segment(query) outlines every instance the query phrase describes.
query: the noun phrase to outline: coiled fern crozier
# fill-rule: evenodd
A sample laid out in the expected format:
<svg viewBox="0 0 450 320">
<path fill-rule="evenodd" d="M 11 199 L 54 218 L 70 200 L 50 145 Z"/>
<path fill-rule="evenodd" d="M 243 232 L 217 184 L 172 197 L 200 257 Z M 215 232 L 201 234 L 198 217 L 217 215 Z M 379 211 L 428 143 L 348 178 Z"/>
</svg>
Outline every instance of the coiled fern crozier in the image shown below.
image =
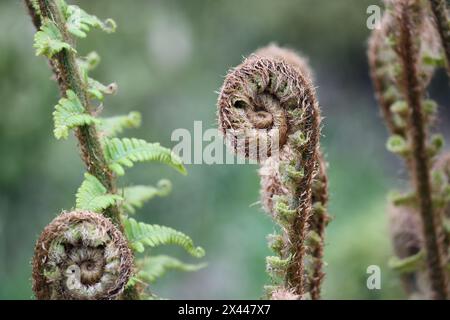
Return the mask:
<svg viewBox="0 0 450 320">
<path fill-rule="evenodd" d="M 131 167 L 135 162 L 156 161 L 167 164 L 185 175 L 185 169 L 179 158 L 168 149 L 141 139 L 116 137 L 125 129 L 140 126 L 140 113 L 132 112 L 127 115 L 105 118 L 98 117 L 99 110 L 95 106 L 96 101 L 103 101 L 104 95 L 114 93 L 117 89 L 117 84 L 104 85 L 90 77 L 89 72 L 99 63 L 99 56 L 94 52 L 84 57 L 80 56 L 75 46 L 75 38 L 85 38 L 92 27 L 101 29 L 109 33 L 115 31 L 116 23 L 110 19 L 103 21 L 73 5 L 68 5 L 62 0 L 24 0 L 37 31 L 34 40 L 35 54 L 47 57 L 60 89 L 61 97 L 53 113 L 55 127 L 54 134 L 57 139 L 66 139 L 70 131 L 74 131 L 86 169 L 85 178 L 76 194 L 76 209 L 64 212 L 45 228 L 36 245 L 33 261 L 33 289 L 38 299 L 142 299 L 155 297 L 147 289 L 147 285 L 169 269 L 191 271 L 199 269 L 204 265 L 189 265 L 167 256 L 134 257 L 132 252 L 141 253 L 148 247 L 154 247 L 165 244 L 175 244 L 184 247 L 193 257 L 203 257 L 204 249 L 195 246 L 188 236 L 171 228 L 143 223 L 128 217 L 147 200 L 157 196 L 167 195 L 172 187 L 167 180 L 161 180 L 157 187 L 145 186 L 118 187 L 117 177 L 125 174 L 125 167 Z"/>
<path fill-rule="evenodd" d="M 324 239 L 324 228 L 328 221 L 326 209 L 328 199 L 325 166 L 319 146 L 321 115 L 311 77 L 311 73 L 305 61 L 292 51 L 271 45 L 255 52 L 227 75 L 218 99 L 218 116 L 219 127 L 233 151 L 260 162 L 261 192 L 263 206 L 280 226 L 280 234 L 269 235 L 269 244 L 277 256 L 267 257 L 267 269 L 276 284 L 267 287 L 269 299 L 318 299 L 320 295 L 320 287 L 323 279 L 322 262 Z"/>
<path fill-rule="evenodd" d="M 405 161 L 413 189 L 410 193 L 392 195 L 393 206 L 390 211 L 392 236 L 397 257 L 391 261 L 392 266 L 400 272 L 407 293 L 412 297 L 447 299 L 449 295 L 449 263 L 448 252 L 449 246 L 447 225 L 450 200 L 450 188 L 448 182 L 448 174 L 444 170 L 446 161 L 439 154 L 444 142 L 442 136 L 438 134 L 430 135 L 430 130 L 434 124 L 437 112 L 437 103 L 427 98 L 427 89 L 436 67 L 449 65 L 444 52 L 448 54 L 449 39 L 448 34 L 449 22 L 448 11 L 444 1 L 404 0 L 386 1 L 386 10 L 379 29 L 374 31 L 369 43 L 369 59 L 374 86 L 383 117 L 392 135 L 387 142 L 388 149 L 402 157 Z"/>
</svg>

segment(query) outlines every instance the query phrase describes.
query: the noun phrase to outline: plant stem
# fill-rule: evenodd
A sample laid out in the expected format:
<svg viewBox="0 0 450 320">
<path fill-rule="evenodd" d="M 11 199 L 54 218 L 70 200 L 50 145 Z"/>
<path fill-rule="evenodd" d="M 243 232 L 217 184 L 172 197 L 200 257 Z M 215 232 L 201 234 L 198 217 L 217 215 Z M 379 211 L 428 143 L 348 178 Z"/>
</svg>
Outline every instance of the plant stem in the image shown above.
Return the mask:
<svg viewBox="0 0 450 320">
<path fill-rule="evenodd" d="M 112 193 L 116 193 L 116 188 L 114 175 L 108 167 L 100 142 L 97 131 L 94 125 L 87 125 L 76 128 L 75 133 L 78 140 L 82 158 L 88 172 L 93 175 L 107 188 L 108 192 Z M 93 113 L 92 107 L 89 102 L 87 91 L 77 67 L 75 54 L 65 49 L 55 55 L 51 62 L 51 66 L 58 80 L 61 96 L 66 96 L 66 92 L 69 88 L 74 91 L 82 103 L 86 111 L 91 114 Z M 64 18 L 57 4 L 52 0 L 39 0 L 39 6 L 43 18 L 49 18 L 55 22 L 62 34 L 65 42 L 72 44 L 73 40 L 68 34 L 64 22 Z M 120 221 L 120 210 L 118 206 L 114 205 L 105 210 L 104 214 L 108 217 L 118 226 L 122 228 Z M 38 14 L 33 7 L 30 0 L 25 0 L 26 3 L 36 27 L 40 26 L 41 22 Z"/>
<path fill-rule="evenodd" d="M 445 0 L 430 0 L 431 7 L 433 12 L 438 30 L 440 35 L 445 54 L 446 60 L 447 72 L 450 77 L 450 28 L 449 13 L 446 2 Z"/>
<path fill-rule="evenodd" d="M 399 26 L 400 30 L 399 45 L 398 49 L 401 60 L 403 73 L 402 80 L 403 91 L 407 102 L 411 110 L 409 117 L 409 125 L 410 129 L 409 133 L 412 144 L 412 162 L 413 168 L 412 173 L 412 177 L 414 181 L 419 204 L 423 227 L 426 251 L 426 258 L 432 292 L 432 298 L 437 299 L 445 299 L 448 297 L 447 288 L 447 275 L 444 266 L 445 255 L 443 250 L 442 237 L 439 226 L 440 226 L 439 217 L 433 207 L 430 177 L 430 165 L 426 147 L 426 139 L 425 122 L 422 110 L 422 96 L 417 67 L 418 54 L 414 46 L 415 37 L 413 33 L 415 28 L 408 5 L 403 5 L 399 13 Z"/>
<path fill-rule="evenodd" d="M 76 128 L 75 135 L 78 140 L 82 159 L 88 172 L 97 178 L 107 189 L 109 193 L 117 193 L 115 177 L 108 167 L 95 125 L 87 125 Z M 68 89 L 73 90 L 81 101 L 87 113 L 93 114 L 93 109 L 89 102 L 86 85 L 83 82 L 77 66 L 75 53 L 64 49 L 50 60 L 50 65 L 58 81 L 61 96 L 65 97 Z M 31 0 L 24 0 L 28 9 L 34 25 L 39 31 L 43 18 L 49 18 L 55 22 L 62 34 L 65 42 L 73 44 L 73 39 L 69 35 L 65 26 L 65 20 L 58 6 L 54 0 L 39 0 L 39 5 L 41 16 L 36 11 Z M 117 205 L 113 205 L 104 210 L 104 215 L 108 217 L 123 232 L 123 226 L 120 219 L 121 210 Z M 139 293 L 136 286 L 128 287 L 122 298 L 127 300 L 132 299 L 139 299 Z"/>
<path fill-rule="evenodd" d="M 304 261 L 306 254 L 306 245 L 305 243 L 310 225 L 312 213 L 312 186 L 315 172 L 318 168 L 319 146 L 320 123 L 321 119 L 320 113 L 311 84 L 309 82 L 306 86 L 306 91 L 305 95 L 310 99 L 310 104 L 307 111 L 308 115 L 303 126 L 302 131 L 308 133 L 308 143 L 300 151 L 294 144 L 293 149 L 297 149 L 298 158 L 296 160 L 295 169 L 298 171 L 304 170 L 303 180 L 294 187 L 291 208 L 297 210 L 297 215 L 293 223 L 293 226 L 289 233 L 289 241 L 292 245 L 291 251 L 292 257 L 292 261 L 286 276 L 287 287 L 293 289 L 296 295 L 303 296 L 305 292 L 305 268 Z"/>
</svg>

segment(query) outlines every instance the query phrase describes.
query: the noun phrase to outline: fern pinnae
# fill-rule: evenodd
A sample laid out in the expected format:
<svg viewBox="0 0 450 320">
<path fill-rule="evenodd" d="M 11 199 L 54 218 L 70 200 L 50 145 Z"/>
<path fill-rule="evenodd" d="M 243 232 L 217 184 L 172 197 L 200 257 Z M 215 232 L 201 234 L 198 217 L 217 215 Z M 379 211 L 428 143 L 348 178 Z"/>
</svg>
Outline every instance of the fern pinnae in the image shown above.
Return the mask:
<svg viewBox="0 0 450 320">
<path fill-rule="evenodd" d="M 142 118 L 140 113 L 133 111 L 126 115 L 116 116 L 111 117 L 107 118 L 101 118 L 100 120 L 101 122 L 99 126 L 99 130 L 101 134 L 107 137 L 114 137 L 122 133 L 124 129 L 133 128 L 138 128 L 141 124 Z"/>
<path fill-rule="evenodd" d="M 76 208 L 79 210 L 83 210 L 95 212 L 100 212 L 105 209 L 115 204 L 119 201 L 124 200 L 120 195 L 108 193 L 106 188 L 102 185 L 98 179 L 88 173 L 85 173 L 85 179 L 78 190 L 76 196 Z"/>
<path fill-rule="evenodd" d="M 91 115 L 87 114 L 81 103 L 79 99 L 76 95 L 72 90 L 68 90 L 66 93 L 67 98 L 61 98 L 53 113 L 54 124 L 55 124 L 54 134 L 57 139 L 67 139 L 69 133 L 69 129 L 72 129 L 80 126 L 97 124 L 101 122 L 98 119 Z"/>
<path fill-rule="evenodd" d="M 154 247 L 168 244 L 172 244 L 180 246 L 193 256 L 199 258 L 204 256 L 205 252 L 203 248 L 195 246 L 191 238 L 183 233 L 168 227 L 157 225 L 152 225 L 139 222 L 132 218 L 125 218 L 123 221 L 127 237 L 130 242 L 133 249 L 138 252 L 144 252 L 145 246 Z"/>
<path fill-rule="evenodd" d="M 123 175 L 125 172 L 123 166 L 132 167 L 135 162 L 154 161 L 169 165 L 181 173 L 186 175 L 186 170 L 178 156 L 174 154 L 171 150 L 163 147 L 158 143 L 149 143 L 142 139 L 130 138 L 132 139 L 126 138 L 121 139 L 117 138 L 110 139 L 105 139 L 104 144 L 104 149 L 107 160 L 108 160 L 110 169 L 119 175 Z"/>
<path fill-rule="evenodd" d="M 181 261 L 175 258 L 165 255 L 149 256 L 139 260 L 138 260 L 137 264 L 140 270 L 136 276 L 139 280 L 144 281 L 148 283 L 153 283 L 159 278 L 163 276 L 167 271 L 172 270 L 176 270 L 188 272 L 194 272 L 206 267 L 206 263 L 194 264 L 188 264 Z"/>
</svg>

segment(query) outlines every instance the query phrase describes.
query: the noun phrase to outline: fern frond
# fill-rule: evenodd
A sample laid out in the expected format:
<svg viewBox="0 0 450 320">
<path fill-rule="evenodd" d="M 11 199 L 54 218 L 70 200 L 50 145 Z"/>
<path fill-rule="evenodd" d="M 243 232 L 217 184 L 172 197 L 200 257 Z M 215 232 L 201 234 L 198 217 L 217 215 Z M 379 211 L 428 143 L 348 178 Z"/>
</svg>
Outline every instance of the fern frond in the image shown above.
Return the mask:
<svg viewBox="0 0 450 320">
<path fill-rule="evenodd" d="M 68 136 L 69 129 L 79 126 L 86 125 L 95 124 L 99 123 L 99 120 L 92 116 L 86 113 L 85 110 L 76 94 L 71 90 L 67 90 L 66 94 L 67 98 L 60 99 L 59 104 L 55 106 L 55 110 L 53 113 L 54 123 L 55 125 L 54 134 L 57 139 L 61 139 L 62 138 L 66 139 Z"/>
<path fill-rule="evenodd" d="M 122 133 L 124 129 L 131 128 L 138 128 L 141 124 L 141 114 L 138 112 L 130 112 L 128 115 L 116 116 L 108 118 L 104 118 L 100 119 L 101 123 L 99 129 L 105 136 L 112 137 L 116 136 L 118 134 Z"/>
<path fill-rule="evenodd" d="M 36 56 L 42 55 L 51 58 L 57 53 L 64 49 L 76 52 L 68 43 L 64 42 L 62 34 L 55 23 L 51 19 L 45 18 L 39 31 L 35 34 L 34 39 L 34 45 L 33 45 L 36 50 Z"/>
<path fill-rule="evenodd" d="M 104 94 L 114 94 L 117 92 L 117 88 L 118 88 L 117 84 L 113 82 L 113 83 L 106 85 L 103 84 L 96 80 L 92 78 L 88 77 L 87 80 L 88 88 L 88 92 L 90 96 L 99 100 L 103 100 L 104 98 Z"/>
<path fill-rule="evenodd" d="M 123 221 L 125 232 L 132 248 L 138 252 L 144 252 L 145 246 L 154 247 L 161 245 L 170 244 L 178 245 L 184 248 L 191 255 L 199 258 L 204 256 L 205 252 L 203 248 L 199 247 L 195 247 L 192 239 L 183 233 L 168 227 L 157 225 L 151 225 L 139 222 L 132 218 L 125 218 Z"/>
<path fill-rule="evenodd" d="M 169 149 L 163 147 L 158 143 L 149 143 L 142 139 L 130 138 L 132 139 L 125 138 L 121 139 L 117 138 L 105 139 L 104 147 L 106 160 L 108 160 L 110 169 L 119 175 L 124 175 L 124 170 L 123 166 L 132 167 L 134 162 L 153 161 L 157 161 L 168 165 L 176 169 L 183 174 L 186 174 L 186 170 L 178 156 L 177 156 Z"/>
<path fill-rule="evenodd" d="M 187 272 L 194 272 L 206 267 L 206 263 L 194 264 L 188 264 L 181 261 L 175 258 L 165 255 L 154 256 L 148 257 L 138 260 L 136 264 L 140 271 L 137 274 L 137 278 L 142 281 L 149 283 L 152 283 L 165 274 L 168 270 L 175 270 Z"/>
<path fill-rule="evenodd" d="M 90 28 L 97 28 L 102 30 L 108 33 L 114 32 L 116 28 L 116 24 L 114 20 L 110 19 L 103 21 L 93 15 L 87 13 L 76 5 L 69 5 L 64 8 L 64 14 L 66 18 L 66 26 L 68 31 L 74 35 L 81 38 L 85 38 L 90 30 Z"/>
<path fill-rule="evenodd" d="M 121 201 L 123 199 L 119 195 L 107 193 L 107 190 L 96 177 L 88 173 L 85 173 L 85 179 L 78 190 L 76 196 L 76 208 L 80 210 L 86 210 L 95 212 L 99 212 L 107 208 L 112 205 L 114 205 L 117 201 Z"/>
<path fill-rule="evenodd" d="M 123 205 L 124 209 L 130 213 L 135 213 L 135 208 L 141 208 L 146 201 L 150 200 L 156 196 L 162 197 L 167 196 L 170 192 L 172 187 L 170 180 L 163 179 L 158 182 L 157 187 L 151 186 L 146 186 L 140 185 L 123 188 L 122 192 L 124 199 Z"/>
</svg>

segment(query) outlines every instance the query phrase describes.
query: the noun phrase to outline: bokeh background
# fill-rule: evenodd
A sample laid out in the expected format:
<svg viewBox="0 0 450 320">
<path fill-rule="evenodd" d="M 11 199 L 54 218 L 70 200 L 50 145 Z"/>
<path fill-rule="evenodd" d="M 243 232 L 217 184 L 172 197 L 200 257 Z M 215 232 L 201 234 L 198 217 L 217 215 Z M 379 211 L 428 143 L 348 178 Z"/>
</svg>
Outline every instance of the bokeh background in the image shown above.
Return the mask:
<svg viewBox="0 0 450 320">
<path fill-rule="evenodd" d="M 113 17 L 118 24 L 118 31 L 110 36 L 94 30 L 87 39 L 79 42 L 79 53 L 96 50 L 102 57 L 102 63 L 93 74 L 95 78 L 106 83 L 116 81 L 119 85 L 119 93 L 104 102 L 104 115 L 122 114 L 136 109 L 143 114 L 143 127 L 126 133 L 171 147 L 176 143 L 170 141 L 172 130 L 183 127 L 192 132 L 194 121 L 202 121 L 204 129 L 215 127 L 217 93 L 228 70 L 257 48 L 273 42 L 299 50 L 308 57 L 315 74 L 319 97 L 325 119 L 322 143 L 328 159 L 331 198 L 330 211 L 334 219 L 328 228 L 325 258 L 327 262 L 324 299 L 384 299 L 403 298 L 399 282 L 387 266 L 391 252 L 385 208 L 385 196 L 391 188 L 402 188 L 406 181 L 401 162 L 385 150 L 386 133 L 373 97 L 366 59 L 366 44 L 370 31 L 366 26 L 368 4 L 380 4 L 375 0 L 199 0 L 79 1 L 71 1 L 99 17 Z M 74 206 L 74 195 L 83 178 L 83 168 L 73 136 L 67 142 L 53 139 L 51 113 L 59 96 L 44 58 L 35 56 L 32 44 L 34 29 L 20 0 L 1 0 L 0 5 L 0 137 L 0 299 L 32 299 L 30 262 L 35 241 L 41 231 L 60 211 Z M 259 182 L 256 165 L 188 165 L 189 176 L 184 177 L 159 164 L 137 164 L 121 181 L 121 185 L 155 183 L 162 178 L 169 178 L 173 184 L 173 193 L 168 197 L 154 200 L 140 210 L 137 219 L 171 226 L 188 234 L 207 251 L 208 267 L 196 273 L 169 272 L 152 287 L 161 297 L 191 299 L 259 299 L 263 293 L 263 285 L 271 282 L 265 272 L 265 256 L 270 255 L 265 237 L 274 230 L 273 224 L 256 203 L 259 199 Z M 433 82 L 431 93 L 444 107 L 449 103 L 447 80 L 440 72 Z M 382 271 L 382 289 L 369 291 L 366 286 L 368 265 L 379 265 Z M 157 252 L 172 253 L 186 261 L 195 262 L 180 249 L 164 247 Z M 441 127 L 445 130 L 449 114 L 442 113 Z"/>
</svg>

